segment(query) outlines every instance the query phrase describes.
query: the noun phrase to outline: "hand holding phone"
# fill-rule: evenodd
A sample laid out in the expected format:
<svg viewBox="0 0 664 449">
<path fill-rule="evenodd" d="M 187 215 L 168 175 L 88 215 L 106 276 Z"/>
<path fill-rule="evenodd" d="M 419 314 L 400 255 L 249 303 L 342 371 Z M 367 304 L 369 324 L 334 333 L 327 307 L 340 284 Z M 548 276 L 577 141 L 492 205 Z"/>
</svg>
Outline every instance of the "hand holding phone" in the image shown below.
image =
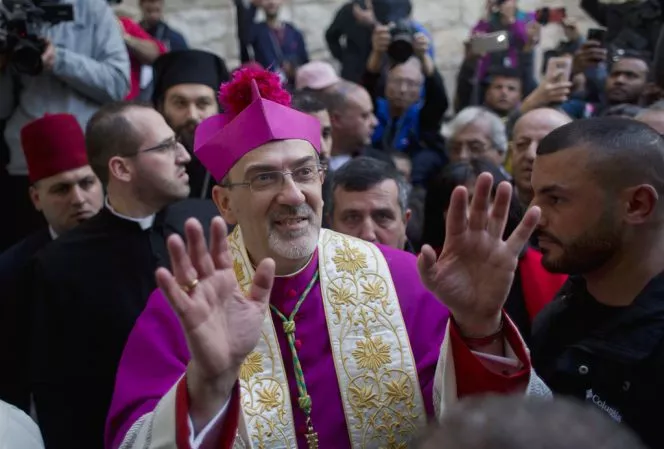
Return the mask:
<svg viewBox="0 0 664 449">
<path fill-rule="evenodd" d="M 606 36 L 606 31 L 605 29 L 595 28 L 589 28 L 587 34 L 587 40 L 590 41 L 594 41 L 599 43 L 600 44 L 604 44 Z"/>
<path fill-rule="evenodd" d="M 546 81 L 553 84 L 570 81 L 572 69 L 572 56 L 558 56 L 556 57 L 552 57 L 548 60 L 545 77 Z"/>
<path fill-rule="evenodd" d="M 481 55 L 509 50 L 509 39 L 507 31 L 499 31 L 492 33 L 480 34 L 472 36 L 470 40 L 470 47 L 473 54 L 477 55 Z"/>
</svg>

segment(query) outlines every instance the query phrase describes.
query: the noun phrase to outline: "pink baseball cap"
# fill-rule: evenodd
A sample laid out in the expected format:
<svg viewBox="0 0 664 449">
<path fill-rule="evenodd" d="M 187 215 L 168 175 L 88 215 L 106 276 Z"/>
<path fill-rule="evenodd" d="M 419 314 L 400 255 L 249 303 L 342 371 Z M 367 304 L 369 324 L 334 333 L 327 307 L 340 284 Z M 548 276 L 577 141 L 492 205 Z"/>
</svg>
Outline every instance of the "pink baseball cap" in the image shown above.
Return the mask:
<svg viewBox="0 0 664 449">
<path fill-rule="evenodd" d="M 332 65 L 323 61 L 313 61 L 303 65 L 297 69 L 295 84 L 296 89 L 305 89 L 320 90 L 331 86 L 341 81 Z"/>
</svg>

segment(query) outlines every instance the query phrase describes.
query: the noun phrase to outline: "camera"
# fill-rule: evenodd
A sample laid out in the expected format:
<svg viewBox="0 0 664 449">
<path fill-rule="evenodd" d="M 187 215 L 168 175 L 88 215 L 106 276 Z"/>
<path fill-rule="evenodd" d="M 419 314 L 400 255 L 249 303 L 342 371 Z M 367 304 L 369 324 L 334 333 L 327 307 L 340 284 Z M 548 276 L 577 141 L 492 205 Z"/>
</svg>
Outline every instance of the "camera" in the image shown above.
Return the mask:
<svg viewBox="0 0 664 449">
<path fill-rule="evenodd" d="M 390 30 L 391 36 L 391 41 L 387 50 L 388 55 L 395 63 L 404 63 L 414 54 L 413 39 L 414 41 L 415 30 L 410 21 L 406 19 L 402 19 L 397 21 Z"/>
<path fill-rule="evenodd" d="M 20 73 L 30 75 L 38 75 L 44 69 L 41 56 L 47 46 L 41 36 L 46 26 L 73 20 L 73 6 L 69 4 L 60 4 L 56 1 L 32 0 L 3 0 L 0 4 L 0 54 L 7 56 L 10 64 Z"/>
</svg>

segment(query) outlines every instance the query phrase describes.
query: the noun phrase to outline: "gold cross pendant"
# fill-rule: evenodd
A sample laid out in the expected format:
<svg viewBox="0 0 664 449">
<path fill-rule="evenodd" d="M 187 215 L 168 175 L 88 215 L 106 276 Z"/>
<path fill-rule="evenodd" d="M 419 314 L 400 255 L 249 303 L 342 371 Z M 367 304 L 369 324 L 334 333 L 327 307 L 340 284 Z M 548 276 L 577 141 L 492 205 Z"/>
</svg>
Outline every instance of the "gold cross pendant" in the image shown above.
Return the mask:
<svg viewBox="0 0 664 449">
<path fill-rule="evenodd" d="M 313 431 L 313 427 L 310 426 L 306 435 L 305 436 L 307 440 L 308 449 L 318 449 L 318 444 L 319 442 L 317 433 Z"/>
<path fill-rule="evenodd" d="M 314 430 L 313 425 L 311 421 L 310 416 L 307 416 L 307 432 L 305 436 L 307 441 L 308 449 L 318 449 L 319 443 L 318 434 Z"/>
</svg>

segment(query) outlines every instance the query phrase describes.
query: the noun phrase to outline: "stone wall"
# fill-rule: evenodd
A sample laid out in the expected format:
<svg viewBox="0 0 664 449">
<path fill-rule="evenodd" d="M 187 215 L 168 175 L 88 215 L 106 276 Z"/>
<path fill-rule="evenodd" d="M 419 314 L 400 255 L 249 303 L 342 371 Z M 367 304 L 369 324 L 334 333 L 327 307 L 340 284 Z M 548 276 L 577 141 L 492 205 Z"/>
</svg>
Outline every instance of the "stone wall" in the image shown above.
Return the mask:
<svg viewBox="0 0 664 449">
<path fill-rule="evenodd" d="M 436 63 L 443 74 L 450 98 L 455 90 L 455 76 L 463 55 L 463 42 L 468 36 L 469 31 L 481 15 L 485 0 L 413 0 L 415 18 L 424 24 L 433 35 L 436 52 Z M 237 63 L 238 54 L 236 35 L 235 12 L 232 0 L 165 0 L 168 23 L 183 33 L 192 47 L 200 48 L 219 53 L 233 68 Z M 324 39 L 324 33 L 336 11 L 346 0 L 288 0 L 283 11 L 284 18 L 291 21 L 304 32 L 311 57 L 317 59 L 330 59 Z M 519 0 L 520 8 L 530 10 L 546 5 L 550 7 L 566 6 L 568 16 L 578 20 L 579 26 L 583 34 L 592 23 L 578 6 L 580 0 Z M 561 37 L 562 31 L 558 25 L 549 25 L 543 28 L 543 37 L 540 49 L 552 48 Z M 125 0 L 125 6 L 138 18 L 137 0 Z"/>
</svg>

